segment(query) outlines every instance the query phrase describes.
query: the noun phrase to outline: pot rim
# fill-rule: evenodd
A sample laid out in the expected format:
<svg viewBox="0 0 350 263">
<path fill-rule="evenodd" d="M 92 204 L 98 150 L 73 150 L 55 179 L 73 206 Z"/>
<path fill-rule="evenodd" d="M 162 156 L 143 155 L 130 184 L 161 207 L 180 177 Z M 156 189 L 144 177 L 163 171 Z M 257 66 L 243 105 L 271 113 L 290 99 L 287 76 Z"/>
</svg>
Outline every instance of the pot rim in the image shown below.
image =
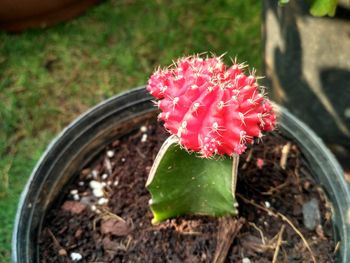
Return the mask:
<svg viewBox="0 0 350 263">
<path fill-rule="evenodd" d="M 26 200 L 27 194 L 33 181 L 33 180 L 42 164 L 57 143 L 78 124 L 88 117 L 94 112 L 109 103 L 113 102 L 117 98 L 121 97 L 128 96 L 134 93 L 137 93 L 145 89 L 145 86 L 138 86 L 136 88 L 122 92 L 118 94 L 100 102 L 96 105 L 84 112 L 79 115 L 60 132 L 52 139 L 36 163 L 22 191 L 18 202 L 12 235 L 11 248 L 12 246 L 11 257 L 13 262 L 18 262 L 17 251 L 17 236 L 19 229 L 19 225 L 22 212 Z M 145 97 L 144 102 L 150 99 Z"/>
<path fill-rule="evenodd" d="M 286 108 L 274 104 L 277 111 L 281 118 L 281 122 L 277 125 L 282 128 L 286 135 L 292 136 L 297 144 L 302 148 L 302 152 L 306 156 L 306 160 L 310 156 L 318 160 L 318 166 L 323 166 L 328 165 L 335 175 L 340 175 L 333 181 L 334 178 L 327 178 L 326 182 L 335 194 L 330 199 L 341 207 L 346 207 L 346 214 L 341 211 L 337 211 L 336 217 L 333 209 L 332 221 L 334 225 L 337 225 L 339 230 L 344 238 L 341 248 L 341 254 L 343 262 L 348 262 L 350 259 L 350 252 L 344 253 L 345 249 L 350 250 L 346 247 L 350 242 L 350 188 L 343 175 L 344 173 L 341 167 L 331 152 L 324 144 L 317 134 L 305 124 L 295 117 Z M 123 92 L 99 103 L 80 115 L 60 132 L 49 144 L 37 162 L 20 196 L 16 213 L 12 237 L 12 262 L 19 262 L 17 245 L 18 243 L 19 225 L 26 203 L 27 195 L 35 177 L 50 153 L 61 140 L 81 123 L 95 112 L 120 99 L 128 97 L 139 96 L 136 100 L 127 101 L 123 106 L 125 108 L 145 102 L 151 101 L 151 98 L 146 91 L 144 85 L 139 87 Z M 301 136 L 307 137 L 308 141 L 313 147 L 312 150 L 309 146 L 302 145 L 295 139 Z M 282 120 L 289 120 L 293 122 L 294 127 L 290 127 Z M 322 153 L 322 158 L 315 156 L 314 151 Z M 26 229 L 28 235 L 30 228 Z M 297 127 L 303 132 L 300 132 Z"/>
</svg>

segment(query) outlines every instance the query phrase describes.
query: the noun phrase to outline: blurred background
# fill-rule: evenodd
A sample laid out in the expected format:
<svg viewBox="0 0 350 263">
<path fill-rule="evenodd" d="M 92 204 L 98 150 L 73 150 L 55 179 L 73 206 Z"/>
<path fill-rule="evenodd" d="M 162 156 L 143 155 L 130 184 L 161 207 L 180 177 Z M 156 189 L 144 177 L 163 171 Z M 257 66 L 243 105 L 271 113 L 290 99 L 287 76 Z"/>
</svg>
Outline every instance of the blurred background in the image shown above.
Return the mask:
<svg viewBox="0 0 350 263">
<path fill-rule="evenodd" d="M 104 100 L 123 91 L 145 84 L 156 66 L 171 64 L 174 58 L 195 53 L 212 52 L 218 55 L 226 53 L 226 62 L 237 56 L 239 62 L 245 62 L 257 69 L 258 75 L 262 75 L 262 61 L 261 20 L 262 2 L 253 0 L 236 1 L 232 0 L 202 1 L 198 0 L 155 0 L 108 0 L 92 6 L 81 16 L 69 21 L 45 29 L 46 24 L 40 24 L 38 28 L 12 33 L 0 32 L 0 223 L 0 262 L 10 262 L 11 234 L 18 198 L 36 162 L 54 136 L 79 115 L 91 107 Z M 18 31 L 22 24 L 12 26 L 0 20 L 0 25 Z M 53 21 L 60 20 L 58 16 L 53 16 Z M 75 16 L 74 11 L 66 17 Z"/>
</svg>

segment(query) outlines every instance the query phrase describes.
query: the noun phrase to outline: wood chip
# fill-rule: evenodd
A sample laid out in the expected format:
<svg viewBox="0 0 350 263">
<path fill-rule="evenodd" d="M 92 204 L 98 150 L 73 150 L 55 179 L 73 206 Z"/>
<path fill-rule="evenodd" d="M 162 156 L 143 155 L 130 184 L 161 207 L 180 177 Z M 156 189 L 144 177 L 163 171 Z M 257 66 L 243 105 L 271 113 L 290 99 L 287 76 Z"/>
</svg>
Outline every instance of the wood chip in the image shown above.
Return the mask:
<svg viewBox="0 0 350 263">
<path fill-rule="evenodd" d="M 219 218 L 219 223 L 217 237 L 217 242 L 213 263 L 221 263 L 225 262 L 229 249 L 236 236 L 245 222 L 245 219 L 241 218 L 238 219 L 227 216 L 228 217 L 223 217 Z"/>
<path fill-rule="evenodd" d="M 75 214 L 79 214 L 83 212 L 85 210 L 86 206 L 86 205 L 76 201 L 65 201 L 61 208 L 65 211 L 67 211 Z"/>
<path fill-rule="evenodd" d="M 116 236 L 127 236 L 131 231 L 131 230 L 127 224 L 128 223 L 118 220 L 114 219 L 110 218 L 112 219 L 103 220 L 101 224 L 101 233 L 104 234 L 110 234 Z"/>
<path fill-rule="evenodd" d="M 284 145 L 282 149 L 280 163 L 280 167 L 284 170 L 286 169 L 286 165 L 287 161 L 291 146 L 291 144 L 289 141 L 288 143 Z"/>
<path fill-rule="evenodd" d="M 105 237 L 102 242 L 103 246 L 104 249 L 106 250 L 110 250 L 115 251 L 119 250 L 120 245 L 121 244 L 115 241 L 112 241 L 109 237 Z"/>
</svg>

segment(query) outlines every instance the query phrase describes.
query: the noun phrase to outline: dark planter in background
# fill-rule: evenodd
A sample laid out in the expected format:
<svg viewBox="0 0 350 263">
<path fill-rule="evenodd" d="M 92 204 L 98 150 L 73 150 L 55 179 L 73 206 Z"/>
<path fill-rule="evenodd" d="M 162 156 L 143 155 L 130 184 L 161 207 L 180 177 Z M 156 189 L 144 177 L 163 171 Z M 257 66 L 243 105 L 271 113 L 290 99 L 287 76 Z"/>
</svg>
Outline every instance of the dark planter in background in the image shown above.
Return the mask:
<svg viewBox="0 0 350 263">
<path fill-rule="evenodd" d="M 46 27 L 72 18 L 79 15 L 88 8 L 98 2 L 100 0 L 49 0 L 45 1 L 37 0 L 0 0 L 0 30 L 4 30 L 12 32 L 18 32 L 28 28 L 41 27 Z"/>
<path fill-rule="evenodd" d="M 57 204 L 57 200 L 65 186 L 71 182 L 81 169 L 95 157 L 107 145 L 115 139 L 135 129 L 139 129 L 143 122 L 152 117 L 156 119 L 157 113 L 151 98 L 143 87 L 112 98 L 98 105 L 80 117 L 70 125 L 50 144 L 35 168 L 22 194 L 18 207 L 12 241 L 13 257 L 13 262 L 39 262 L 38 237 L 42 227 L 44 217 L 49 209 Z M 333 220 L 336 238 L 341 241 L 339 256 L 340 262 L 346 263 L 350 261 L 350 190 L 343 176 L 343 171 L 333 156 L 318 137 L 304 124 L 283 108 L 279 108 L 279 129 L 286 137 L 290 138 L 300 146 L 303 155 L 309 163 L 312 174 L 319 184 L 323 187 L 333 206 Z"/>
<path fill-rule="evenodd" d="M 279 6 L 276 1 L 264 0 L 264 9 L 263 13 L 264 25 L 263 29 L 265 61 L 265 72 L 268 82 L 268 86 L 272 87 L 274 100 L 287 108 L 299 118 L 310 126 L 335 152 L 343 160 L 349 159 L 344 163 L 349 165 L 350 154 L 350 10 L 346 9 L 350 6 L 350 2 L 344 0 L 340 1 L 336 16 L 332 18 L 326 17 L 314 17 L 309 14 L 309 7 L 305 4 L 306 0 L 297 0 L 291 1 L 283 7 Z"/>
</svg>

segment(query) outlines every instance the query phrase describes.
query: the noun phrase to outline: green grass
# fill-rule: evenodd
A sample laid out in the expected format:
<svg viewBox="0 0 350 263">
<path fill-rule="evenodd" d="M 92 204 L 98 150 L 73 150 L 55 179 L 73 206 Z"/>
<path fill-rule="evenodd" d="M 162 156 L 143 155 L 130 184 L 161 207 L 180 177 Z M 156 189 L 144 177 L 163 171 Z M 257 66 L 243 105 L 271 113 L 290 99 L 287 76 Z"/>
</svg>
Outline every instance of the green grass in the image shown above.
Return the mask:
<svg viewBox="0 0 350 263">
<path fill-rule="evenodd" d="M 33 167 L 48 143 L 61 129 L 81 113 L 97 103 L 117 93 L 145 83 L 152 70 L 158 65 L 168 65 L 175 57 L 208 51 L 217 54 L 227 53 L 226 59 L 237 56 L 241 62 L 246 61 L 259 70 L 261 66 L 260 11 L 260 1 L 250 0 L 192 1 L 184 0 L 170 1 L 112 0 L 103 3 L 91 9 L 84 15 L 72 21 L 46 29 L 27 31 L 17 35 L 0 33 L 0 223 L 0 262 L 8 262 L 10 258 L 10 248 L 11 234 L 18 198 Z"/>
</svg>

